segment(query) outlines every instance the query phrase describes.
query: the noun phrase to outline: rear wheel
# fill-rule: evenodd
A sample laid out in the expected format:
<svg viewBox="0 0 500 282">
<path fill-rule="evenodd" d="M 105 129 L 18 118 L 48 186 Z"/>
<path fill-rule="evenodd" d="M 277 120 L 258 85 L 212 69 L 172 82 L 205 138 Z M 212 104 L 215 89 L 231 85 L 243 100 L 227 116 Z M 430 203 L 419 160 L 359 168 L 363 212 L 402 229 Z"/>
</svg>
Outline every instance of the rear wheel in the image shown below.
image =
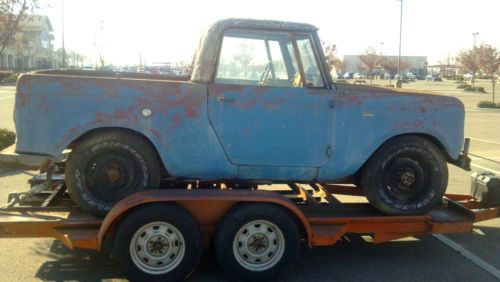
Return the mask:
<svg viewBox="0 0 500 282">
<path fill-rule="evenodd" d="M 215 236 L 215 250 L 217 259 L 220 265 L 227 274 L 234 279 L 251 281 L 272 279 L 296 260 L 300 252 L 300 234 L 295 220 L 284 210 L 280 207 L 269 204 L 244 204 L 233 209 L 220 223 Z"/>
<path fill-rule="evenodd" d="M 361 185 L 367 198 L 377 209 L 390 214 L 425 214 L 440 203 L 446 189 L 448 178 L 448 172 L 445 158 L 439 149 L 431 142 L 423 138 L 415 136 L 405 136 L 391 140 L 382 146 L 370 159 L 363 169 L 361 177 Z"/>
<path fill-rule="evenodd" d="M 80 141 L 72 151 L 67 161 L 65 171 L 67 188 L 72 199 L 83 209 L 95 215 L 103 216 L 111 209 L 116 202 L 133 193 L 139 191 L 158 188 L 160 179 L 159 162 L 155 152 L 145 140 L 136 134 L 119 131 L 110 131 L 93 134 Z"/>
<path fill-rule="evenodd" d="M 175 281 L 184 279 L 192 273 L 200 260 L 203 248 L 201 231 L 195 219 L 184 209 L 176 205 L 155 204 L 141 207 L 128 214 L 119 225 L 116 234 L 113 254 L 117 263 L 128 279 L 132 281 Z"/>
</svg>

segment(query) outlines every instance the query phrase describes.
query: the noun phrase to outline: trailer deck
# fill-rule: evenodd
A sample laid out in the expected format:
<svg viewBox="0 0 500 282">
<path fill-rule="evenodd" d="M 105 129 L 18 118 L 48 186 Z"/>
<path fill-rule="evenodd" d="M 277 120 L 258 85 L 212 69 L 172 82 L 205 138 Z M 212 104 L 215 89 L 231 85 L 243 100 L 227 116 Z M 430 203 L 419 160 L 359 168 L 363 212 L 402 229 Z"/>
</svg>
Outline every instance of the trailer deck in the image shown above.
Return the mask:
<svg viewBox="0 0 500 282">
<path fill-rule="evenodd" d="M 417 216 L 389 216 L 378 211 L 360 197 L 358 202 L 342 202 L 342 195 L 361 196 L 361 191 L 352 186 L 324 184 L 317 183 L 308 185 L 292 183 L 287 186 L 291 189 L 275 189 L 271 186 L 255 191 L 220 189 L 216 191 L 204 189 L 167 189 L 140 193 L 125 199 L 103 219 L 87 214 L 74 205 L 64 192 L 63 178 L 55 176 L 50 190 L 27 196 L 11 195 L 9 200 L 23 198 L 15 204 L 0 210 L 0 238 L 51 237 L 60 241 L 70 248 L 99 249 L 104 237 L 113 232 L 112 225 L 131 207 L 147 203 L 171 201 L 178 203 L 190 210 L 200 223 L 207 239 L 210 236 L 219 220 L 235 203 L 264 201 L 283 205 L 292 210 L 303 223 L 310 247 L 332 245 L 345 235 L 351 233 L 367 234 L 371 236 L 374 243 L 378 243 L 411 236 L 419 236 L 430 233 L 455 233 L 470 232 L 475 222 L 496 218 L 500 216 L 500 207 L 487 207 L 470 196 L 447 194 L 441 206 L 425 215 Z M 31 181 L 34 189 L 46 183 L 46 178 L 36 176 Z"/>
</svg>

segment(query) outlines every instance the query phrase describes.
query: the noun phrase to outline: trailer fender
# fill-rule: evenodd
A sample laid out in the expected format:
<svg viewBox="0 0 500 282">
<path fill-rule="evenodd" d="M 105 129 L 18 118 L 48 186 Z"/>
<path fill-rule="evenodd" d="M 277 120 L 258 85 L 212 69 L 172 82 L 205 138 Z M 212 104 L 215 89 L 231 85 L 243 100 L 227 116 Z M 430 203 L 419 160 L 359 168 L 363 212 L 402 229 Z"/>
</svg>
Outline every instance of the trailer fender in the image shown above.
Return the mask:
<svg viewBox="0 0 500 282">
<path fill-rule="evenodd" d="M 139 192 L 129 196 L 122 200 L 114 206 L 104 219 L 98 234 L 98 250 L 100 250 L 106 235 L 111 232 L 120 219 L 135 208 L 146 204 L 159 203 L 176 203 L 183 207 L 195 217 L 204 233 L 211 233 L 222 217 L 236 204 L 253 202 L 277 204 L 292 214 L 297 221 L 299 227 L 307 241 L 308 245 L 312 247 L 312 232 L 310 224 L 301 210 L 291 201 L 278 193 L 266 191 L 226 190 L 178 190 L 170 189 L 168 190 L 154 190 Z"/>
</svg>

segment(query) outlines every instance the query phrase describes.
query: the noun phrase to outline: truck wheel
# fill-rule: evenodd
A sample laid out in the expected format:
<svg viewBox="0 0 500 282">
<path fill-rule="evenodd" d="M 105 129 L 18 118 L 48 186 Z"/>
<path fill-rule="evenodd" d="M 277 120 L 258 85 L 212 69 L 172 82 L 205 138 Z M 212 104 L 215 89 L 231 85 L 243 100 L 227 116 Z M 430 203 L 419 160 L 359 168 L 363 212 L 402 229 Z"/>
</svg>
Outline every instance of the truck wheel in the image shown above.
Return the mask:
<svg viewBox="0 0 500 282">
<path fill-rule="evenodd" d="M 109 131 L 96 133 L 85 138 L 74 147 L 67 161 L 65 172 L 67 189 L 74 202 L 83 209 L 97 216 L 104 216 L 113 206 L 116 202 L 133 193 L 142 190 L 158 188 L 160 179 L 159 162 L 155 152 L 148 143 L 136 134 L 120 131 Z"/>
<path fill-rule="evenodd" d="M 447 187 L 448 177 L 448 171 L 445 159 L 441 151 L 431 142 L 423 138 L 415 136 L 406 136 L 391 140 L 376 151 L 362 171 L 361 180 L 361 186 L 366 196 L 372 205 L 383 212 L 390 214 L 405 214 L 410 215 L 425 214 L 440 203 Z"/>
<path fill-rule="evenodd" d="M 194 218 L 189 213 L 179 206 L 170 204 L 154 204 L 138 208 L 127 214 L 117 228 L 113 252 L 114 258 L 121 270 L 130 281 L 176 281 L 185 279 L 194 271 L 201 257 L 203 249 L 202 235 L 199 226 Z"/>
<path fill-rule="evenodd" d="M 215 251 L 218 262 L 224 271 L 231 277 L 238 280 L 249 280 L 254 281 L 271 279 L 284 269 L 292 264 L 299 257 L 300 249 L 300 234 L 295 220 L 282 208 L 269 204 L 246 204 L 234 208 L 220 223 L 215 235 Z"/>
</svg>

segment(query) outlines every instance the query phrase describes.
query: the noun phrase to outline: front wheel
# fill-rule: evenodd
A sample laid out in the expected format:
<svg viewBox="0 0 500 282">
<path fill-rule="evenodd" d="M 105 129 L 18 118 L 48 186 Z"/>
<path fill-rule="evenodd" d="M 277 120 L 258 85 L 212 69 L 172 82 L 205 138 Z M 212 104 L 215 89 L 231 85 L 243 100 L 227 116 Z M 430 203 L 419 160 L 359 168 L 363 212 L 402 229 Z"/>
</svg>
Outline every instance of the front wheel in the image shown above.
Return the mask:
<svg viewBox="0 0 500 282">
<path fill-rule="evenodd" d="M 405 214 L 410 215 L 425 214 L 440 203 L 446 189 L 448 180 L 448 171 L 445 158 L 440 150 L 431 142 L 423 138 L 415 136 L 406 136 L 391 140 L 382 146 L 370 159 L 363 169 L 361 177 L 361 185 L 366 196 L 372 205 L 384 212 L 390 214 Z"/>
</svg>

